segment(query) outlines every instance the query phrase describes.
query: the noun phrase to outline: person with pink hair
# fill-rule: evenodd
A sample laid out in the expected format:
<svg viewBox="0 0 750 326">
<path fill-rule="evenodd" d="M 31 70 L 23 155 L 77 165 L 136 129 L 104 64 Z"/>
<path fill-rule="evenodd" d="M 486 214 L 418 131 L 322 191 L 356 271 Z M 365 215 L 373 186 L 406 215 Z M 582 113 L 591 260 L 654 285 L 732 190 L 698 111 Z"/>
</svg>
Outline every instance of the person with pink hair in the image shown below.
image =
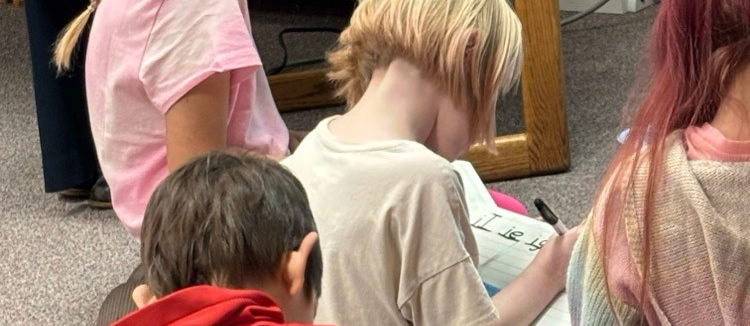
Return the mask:
<svg viewBox="0 0 750 326">
<path fill-rule="evenodd" d="M 572 254 L 567 286 L 573 325 L 750 325 L 750 274 L 744 270 L 750 263 L 750 202 L 746 199 L 750 177 L 750 31 L 750 0 L 666 0 L 661 3 L 651 34 L 647 57 L 650 71 L 645 82 L 645 93 L 635 113 L 629 135 L 617 152 L 602 182 L 589 217 Z"/>
</svg>

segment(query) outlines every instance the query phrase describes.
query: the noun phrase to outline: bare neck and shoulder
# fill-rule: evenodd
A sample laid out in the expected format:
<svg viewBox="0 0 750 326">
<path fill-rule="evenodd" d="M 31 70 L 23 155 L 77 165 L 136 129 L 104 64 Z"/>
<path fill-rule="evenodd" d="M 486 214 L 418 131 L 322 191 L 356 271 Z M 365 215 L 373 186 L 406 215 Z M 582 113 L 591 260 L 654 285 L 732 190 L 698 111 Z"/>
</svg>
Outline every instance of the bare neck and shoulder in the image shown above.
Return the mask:
<svg viewBox="0 0 750 326">
<path fill-rule="evenodd" d="M 328 127 L 331 133 L 339 140 L 346 143 L 363 143 L 394 140 L 413 141 L 424 145 L 434 152 L 450 161 L 454 160 L 468 149 L 470 141 L 470 108 L 460 107 L 447 91 L 441 90 L 438 84 L 408 60 L 399 58 L 391 62 L 386 66 L 374 69 L 367 88 L 360 100 L 346 113 L 340 117 L 331 121 Z"/>
<path fill-rule="evenodd" d="M 746 64 L 735 76 L 715 116 L 711 122 L 711 125 L 721 132 L 727 138 L 734 141 L 750 141 L 750 110 L 750 92 L 747 91 L 750 89 L 750 64 Z"/>
</svg>

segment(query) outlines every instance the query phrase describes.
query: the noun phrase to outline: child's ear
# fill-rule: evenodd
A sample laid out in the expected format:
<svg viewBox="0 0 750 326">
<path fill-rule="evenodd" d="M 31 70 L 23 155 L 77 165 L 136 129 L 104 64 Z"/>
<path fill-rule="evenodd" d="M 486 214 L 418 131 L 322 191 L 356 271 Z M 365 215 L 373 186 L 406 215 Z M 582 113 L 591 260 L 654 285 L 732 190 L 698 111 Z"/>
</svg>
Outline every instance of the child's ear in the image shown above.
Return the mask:
<svg viewBox="0 0 750 326">
<path fill-rule="evenodd" d="M 308 258 L 318 239 L 318 235 L 317 232 L 309 232 L 302 240 L 298 250 L 294 251 L 288 252 L 283 260 L 284 264 L 282 266 L 282 276 L 286 286 L 285 287 L 289 294 L 293 296 L 299 293 L 303 289 Z"/>
<path fill-rule="evenodd" d="M 478 43 L 478 32 L 475 30 L 471 30 L 473 31 L 468 32 L 468 37 L 465 50 L 465 59 L 470 60 L 471 57 L 477 49 Z"/>
<path fill-rule="evenodd" d="M 465 70 L 469 71 L 473 65 L 474 61 L 474 55 L 478 49 L 478 33 L 475 29 L 468 32 L 466 45 L 463 59 Z"/>
<path fill-rule="evenodd" d="M 143 284 L 136 287 L 132 294 L 132 298 L 138 309 L 140 309 L 153 302 L 157 299 L 155 296 L 147 285 Z"/>
</svg>

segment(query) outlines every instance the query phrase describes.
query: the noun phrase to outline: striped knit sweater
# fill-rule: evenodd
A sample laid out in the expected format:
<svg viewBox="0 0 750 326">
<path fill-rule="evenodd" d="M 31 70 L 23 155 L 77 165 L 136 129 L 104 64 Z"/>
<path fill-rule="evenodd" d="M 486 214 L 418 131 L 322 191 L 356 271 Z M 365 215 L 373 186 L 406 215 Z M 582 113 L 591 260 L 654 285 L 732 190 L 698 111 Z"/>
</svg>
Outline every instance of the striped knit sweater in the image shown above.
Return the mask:
<svg viewBox="0 0 750 326">
<path fill-rule="evenodd" d="M 686 156 L 682 132 L 676 132 L 668 139 L 664 173 L 651 219 L 651 258 L 647 309 L 641 309 L 640 297 L 642 224 L 633 212 L 638 202 L 632 194 L 642 193 L 645 169 L 639 169 L 634 188 L 630 189 L 622 226 L 614 240 L 614 252 L 608 256 L 608 277 L 613 288 L 611 306 L 608 298 L 599 248 L 593 236 L 595 230 L 601 230 L 600 218 L 590 217 L 573 251 L 568 274 L 568 295 L 573 325 L 639 325 L 643 317 L 648 325 L 711 325 L 750 325 L 750 205 L 750 162 L 732 163 L 705 161 L 689 161 Z"/>
</svg>

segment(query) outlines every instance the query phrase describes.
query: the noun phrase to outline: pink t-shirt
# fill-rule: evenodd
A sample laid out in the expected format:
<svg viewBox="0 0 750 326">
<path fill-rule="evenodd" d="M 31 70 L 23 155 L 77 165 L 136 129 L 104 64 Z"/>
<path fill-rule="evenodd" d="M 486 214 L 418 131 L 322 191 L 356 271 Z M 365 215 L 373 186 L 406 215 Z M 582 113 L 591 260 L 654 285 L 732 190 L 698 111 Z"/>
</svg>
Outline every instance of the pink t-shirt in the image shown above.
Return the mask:
<svg viewBox="0 0 750 326">
<path fill-rule="evenodd" d="M 688 127 L 685 132 L 685 142 L 687 149 L 687 155 L 690 160 L 706 160 L 726 162 L 739 162 L 750 161 L 750 141 L 734 141 L 727 138 L 717 129 L 707 122 L 700 127 L 694 126 Z"/>
<path fill-rule="evenodd" d="M 284 155 L 288 147 L 288 132 L 277 110 L 252 37 L 246 0 L 105 0 L 100 3 L 95 14 L 86 57 L 86 84 L 91 126 L 102 171 L 110 186 L 115 212 L 131 234 L 138 238 L 146 205 L 154 189 L 168 175 L 165 130 L 165 114 L 175 102 L 187 93 L 190 89 L 216 72 L 231 71 L 231 88 L 227 138 L 229 146 L 244 148 L 265 154 Z"/>
</svg>

